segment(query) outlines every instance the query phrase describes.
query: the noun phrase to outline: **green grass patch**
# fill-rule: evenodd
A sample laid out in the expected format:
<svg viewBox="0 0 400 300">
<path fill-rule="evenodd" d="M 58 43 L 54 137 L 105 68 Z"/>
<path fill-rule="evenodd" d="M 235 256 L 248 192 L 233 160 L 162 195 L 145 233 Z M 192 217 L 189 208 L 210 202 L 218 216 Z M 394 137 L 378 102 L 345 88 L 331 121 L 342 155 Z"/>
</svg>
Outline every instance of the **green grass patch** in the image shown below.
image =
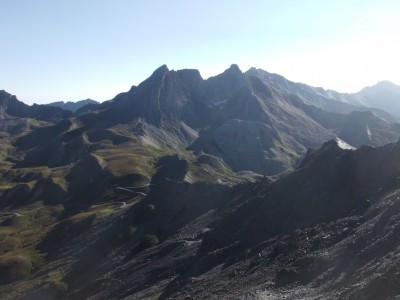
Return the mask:
<svg viewBox="0 0 400 300">
<path fill-rule="evenodd" d="M 73 239 L 79 236 L 91 228 L 97 216 L 95 212 L 83 212 L 73 216 L 58 223 L 52 228 L 46 236 L 40 243 L 37 248 L 43 253 L 46 253 L 50 258 L 58 254 L 60 249 L 65 246 Z"/>
<path fill-rule="evenodd" d="M 137 228 L 133 226 L 128 226 L 124 228 L 121 230 L 123 231 L 118 234 L 118 238 L 122 240 L 128 241 L 129 240 L 133 237 L 135 233 Z"/>
<path fill-rule="evenodd" d="M 69 190 L 68 189 L 68 182 L 64 179 L 66 178 L 60 177 L 51 177 L 52 180 L 54 184 L 58 185 L 61 188 L 65 191 Z"/>
<path fill-rule="evenodd" d="M 10 256 L 4 255 L 0 257 L 0 284 L 5 284 L 17 281 L 28 278 L 31 274 L 32 266 L 32 262 L 30 257 L 25 255 L 16 255 Z"/>
<path fill-rule="evenodd" d="M 156 246 L 159 242 L 157 235 L 151 234 L 147 235 L 145 235 L 141 241 L 138 247 L 140 251 Z"/>
<path fill-rule="evenodd" d="M 22 246 L 22 243 L 20 238 L 15 236 L 11 237 L 6 236 L 8 237 L 6 238 L 1 239 L 0 244 L 0 255 L 2 255 L 9 252 L 12 252 L 16 250 Z"/>
<path fill-rule="evenodd" d="M 116 177 L 120 177 L 129 174 L 133 173 L 137 173 L 145 175 L 150 175 L 152 172 L 152 164 L 148 162 L 152 162 L 152 157 L 147 154 L 149 153 L 141 153 L 129 148 L 119 148 L 111 150 L 99 150 L 94 153 L 103 159 L 107 162 L 107 169 Z"/>
</svg>

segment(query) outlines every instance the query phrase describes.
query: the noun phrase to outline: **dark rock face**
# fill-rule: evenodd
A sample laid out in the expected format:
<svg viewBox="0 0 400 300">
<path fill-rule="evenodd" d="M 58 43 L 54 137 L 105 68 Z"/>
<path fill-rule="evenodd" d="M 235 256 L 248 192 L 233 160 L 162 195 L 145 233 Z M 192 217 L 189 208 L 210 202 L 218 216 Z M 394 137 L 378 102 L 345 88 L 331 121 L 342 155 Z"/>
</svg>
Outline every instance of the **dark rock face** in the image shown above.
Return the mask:
<svg viewBox="0 0 400 300">
<path fill-rule="evenodd" d="M 140 298 L 157 295 L 162 299 L 192 297 L 264 298 L 273 296 L 277 298 L 300 299 L 313 297 L 335 299 L 353 299 L 360 296 L 370 299 L 378 298 L 389 299 L 400 294 L 397 284 L 400 255 L 397 239 L 399 228 L 397 224 L 400 217 L 400 185 L 398 180 L 400 172 L 400 144 L 389 144 L 381 148 L 363 147 L 355 151 L 341 149 L 333 139 L 318 149 L 310 150 L 300 167 L 295 171 L 273 182 L 247 183 L 230 188 L 224 185 L 163 181 L 151 186 L 148 197 L 129 211 L 129 217 L 124 220 L 137 228 L 127 248 L 116 248 L 93 262 L 90 269 L 82 269 L 82 264 L 88 261 L 86 255 L 72 267 L 68 283 L 76 290 L 70 294 L 75 297 Z M 97 245 L 90 245 L 92 253 L 98 248 L 105 250 L 110 242 L 99 238 Z M 150 235 L 155 242 L 146 248 L 142 244 Z M 126 253 L 126 259 L 115 257 L 113 253 Z M 113 290 L 106 282 L 113 277 Z M 98 282 L 95 287 L 88 282 Z M 108 262 L 114 256 L 113 265 Z"/>
<path fill-rule="evenodd" d="M 251 121 L 231 120 L 220 127 L 214 132 L 211 138 L 203 148 L 207 152 L 221 157 L 226 161 L 232 164 L 234 169 L 240 171 L 249 169 L 262 174 L 275 174 L 285 171 L 290 163 L 286 165 L 283 156 L 272 150 L 276 148 L 276 143 L 281 142 L 279 134 L 270 127 L 264 123 Z M 270 150 L 267 156 L 264 152 Z"/>
<path fill-rule="evenodd" d="M 70 184 L 68 190 L 69 194 L 68 196 L 70 201 L 83 204 L 86 203 L 91 203 L 101 198 L 102 194 L 110 185 L 112 177 L 111 173 L 102 165 L 102 161 L 98 158 L 92 155 L 89 155 L 77 163 L 65 177 Z"/>
<path fill-rule="evenodd" d="M 58 120 L 70 117 L 73 113 L 54 107 L 48 107 L 44 105 L 37 105 L 29 106 L 20 101 L 14 96 L 2 90 L 0 93 L 0 119 L 4 119 L 6 116 L 28 118 L 26 117 L 49 121 L 54 120 Z"/>
<path fill-rule="evenodd" d="M 171 181 L 182 181 L 186 175 L 188 167 L 187 163 L 184 159 L 180 159 L 177 155 L 173 156 L 165 156 L 160 159 L 156 165 L 156 172 L 151 179 L 153 184 L 159 183 L 166 180 Z"/>
<path fill-rule="evenodd" d="M 396 181 L 395 174 L 400 174 L 400 169 L 396 162 L 400 159 L 400 144 L 390 144 L 379 149 L 365 147 L 356 151 L 340 149 L 336 141 L 326 142 L 319 150 L 309 152 L 305 158 L 300 168 L 287 176 L 272 184 L 264 192 L 267 198 L 253 201 L 248 206 L 244 205 L 241 210 L 235 211 L 231 219 L 227 218 L 225 223 L 219 224 L 220 228 L 214 230 L 215 238 L 207 244 L 219 247 L 227 246 L 236 239 L 242 243 L 259 243 L 263 239 L 267 239 L 277 234 L 286 234 L 297 228 L 310 226 L 319 222 L 329 222 L 355 211 L 362 214 L 370 204 L 366 199 L 380 189 L 390 189 L 391 185 Z M 247 218 L 246 225 L 236 221 L 240 218 Z M 228 230 L 232 230 L 233 234 L 226 234 Z M 367 162 L 370 158 L 374 162 Z M 249 232 L 253 232 L 250 236 Z"/>
<path fill-rule="evenodd" d="M 26 105 L 22 102 L 18 101 L 16 97 L 2 90 L 1 92 L 0 90 L 0 106 L 1 118 L 3 119 L 8 115 L 13 115 L 22 117 L 28 114 L 28 106 Z"/>
<path fill-rule="evenodd" d="M 1 198 L 0 205 L 3 208 L 11 205 L 18 206 L 29 200 L 31 189 L 28 184 L 20 183 L 15 186 L 4 191 Z"/>
<path fill-rule="evenodd" d="M 191 117 L 194 112 L 194 103 L 190 100 L 198 94 L 201 89 L 202 78 L 197 70 L 191 70 L 171 71 L 164 65 L 156 70 L 148 79 L 144 81 L 136 88 L 126 93 L 119 94 L 112 102 L 116 102 L 101 116 L 107 118 L 111 115 L 118 116 L 118 121 L 129 121 L 141 117 L 147 122 L 154 125 L 160 126 L 165 122 L 175 119 L 184 121 L 191 125 L 195 121 Z"/>
</svg>

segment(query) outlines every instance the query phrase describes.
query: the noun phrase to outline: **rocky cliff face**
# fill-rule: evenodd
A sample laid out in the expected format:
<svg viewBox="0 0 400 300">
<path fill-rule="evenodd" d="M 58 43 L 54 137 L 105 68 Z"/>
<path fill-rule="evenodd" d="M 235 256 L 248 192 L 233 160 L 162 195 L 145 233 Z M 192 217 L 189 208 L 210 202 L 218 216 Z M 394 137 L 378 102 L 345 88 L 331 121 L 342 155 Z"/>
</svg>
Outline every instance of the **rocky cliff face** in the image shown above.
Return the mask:
<svg viewBox="0 0 400 300">
<path fill-rule="evenodd" d="M 15 96 L 8 93 L 3 90 L 0 93 L 0 118 L 3 119 L 7 117 L 11 117 L 30 118 L 41 120 L 54 121 L 58 120 L 72 116 L 72 114 L 59 108 L 53 107 L 49 107 L 42 105 L 37 105 L 29 106 L 18 100 Z"/>
<path fill-rule="evenodd" d="M 21 102 L 16 99 L 16 97 L 2 90 L 3 91 L 0 91 L 0 119 L 4 119 L 9 116 L 7 115 L 12 115 L 16 114 L 18 116 L 23 116 L 27 114 L 28 106 Z"/>
</svg>

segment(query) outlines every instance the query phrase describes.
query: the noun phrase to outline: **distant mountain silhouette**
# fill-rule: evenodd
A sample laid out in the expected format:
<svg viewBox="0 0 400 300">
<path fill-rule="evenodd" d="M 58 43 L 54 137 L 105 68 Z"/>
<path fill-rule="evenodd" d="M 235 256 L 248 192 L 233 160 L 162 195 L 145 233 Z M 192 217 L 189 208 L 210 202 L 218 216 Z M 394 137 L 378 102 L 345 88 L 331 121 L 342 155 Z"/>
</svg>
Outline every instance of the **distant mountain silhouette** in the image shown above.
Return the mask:
<svg viewBox="0 0 400 300">
<path fill-rule="evenodd" d="M 82 100 L 75 102 L 70 101 L 66 102 L 62 101 L 54 102 L 47 104 L 46 105 L 50 106 L 59 107 L 65 110 L 69 110 L 70 111 L 75 112 L 79 109 L 89 104 L 98 104 L 100 103 L 96 101 L 91 99 L 85 99 L 87 100 Z"/>
<path fill-rule="evenodd" d="M 355 110 L 362 111 L 372 111 L 379 116 L 391 122 L 397 122 L 397 118 L 392 117 L 393 112 L 386 106 L 384 107 L 380 105 L 371 105 L 371 102 L 379 102 L 379 99 L 374 96 L 372 96 L 367 99 L 362 91 L 354 94 L 345 93 L 341 93 L 331 90 L 326 90 L 322 88 L 313 87 L 302 83 L 295 83 L 286 79 L 281 75 L 269 73 L 260 69 L 252 68 L 245 73 L 259 77 L 266 83 L 271 84 L 288 93 L 300 97 L 305 104 L 312 105 L 327 111 L 347 114 Z"/>
<path fill-rule="evenodd" d="M 382 81 L 373 86 L 362 89 L 359 93 L 365 100 L 364 101 L 368 106 L 383 109 L 399 117 L 400 117 L 400 86 L 394 84 L 388 81 Z"/>
</svg>

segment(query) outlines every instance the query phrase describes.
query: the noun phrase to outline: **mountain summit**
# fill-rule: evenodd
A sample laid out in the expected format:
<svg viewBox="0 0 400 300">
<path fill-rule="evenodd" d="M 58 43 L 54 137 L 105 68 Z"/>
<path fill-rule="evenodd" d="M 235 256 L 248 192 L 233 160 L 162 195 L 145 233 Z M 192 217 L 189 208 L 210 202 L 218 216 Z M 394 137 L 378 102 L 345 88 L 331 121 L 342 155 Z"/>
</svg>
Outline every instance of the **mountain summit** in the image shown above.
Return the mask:
<svg viewBox="0 0 400 300">
<path fill-rule="evenodd" d="M 372 107 L 377 107 L 383 109 L 392 113 L 400 117 L 400 86 L 396 85 L 389 81 L 382 81 L 371 87 L 366 87 L 359 92 L 360 95 L 364 97 L 366 104 Z"/>
</svg>

